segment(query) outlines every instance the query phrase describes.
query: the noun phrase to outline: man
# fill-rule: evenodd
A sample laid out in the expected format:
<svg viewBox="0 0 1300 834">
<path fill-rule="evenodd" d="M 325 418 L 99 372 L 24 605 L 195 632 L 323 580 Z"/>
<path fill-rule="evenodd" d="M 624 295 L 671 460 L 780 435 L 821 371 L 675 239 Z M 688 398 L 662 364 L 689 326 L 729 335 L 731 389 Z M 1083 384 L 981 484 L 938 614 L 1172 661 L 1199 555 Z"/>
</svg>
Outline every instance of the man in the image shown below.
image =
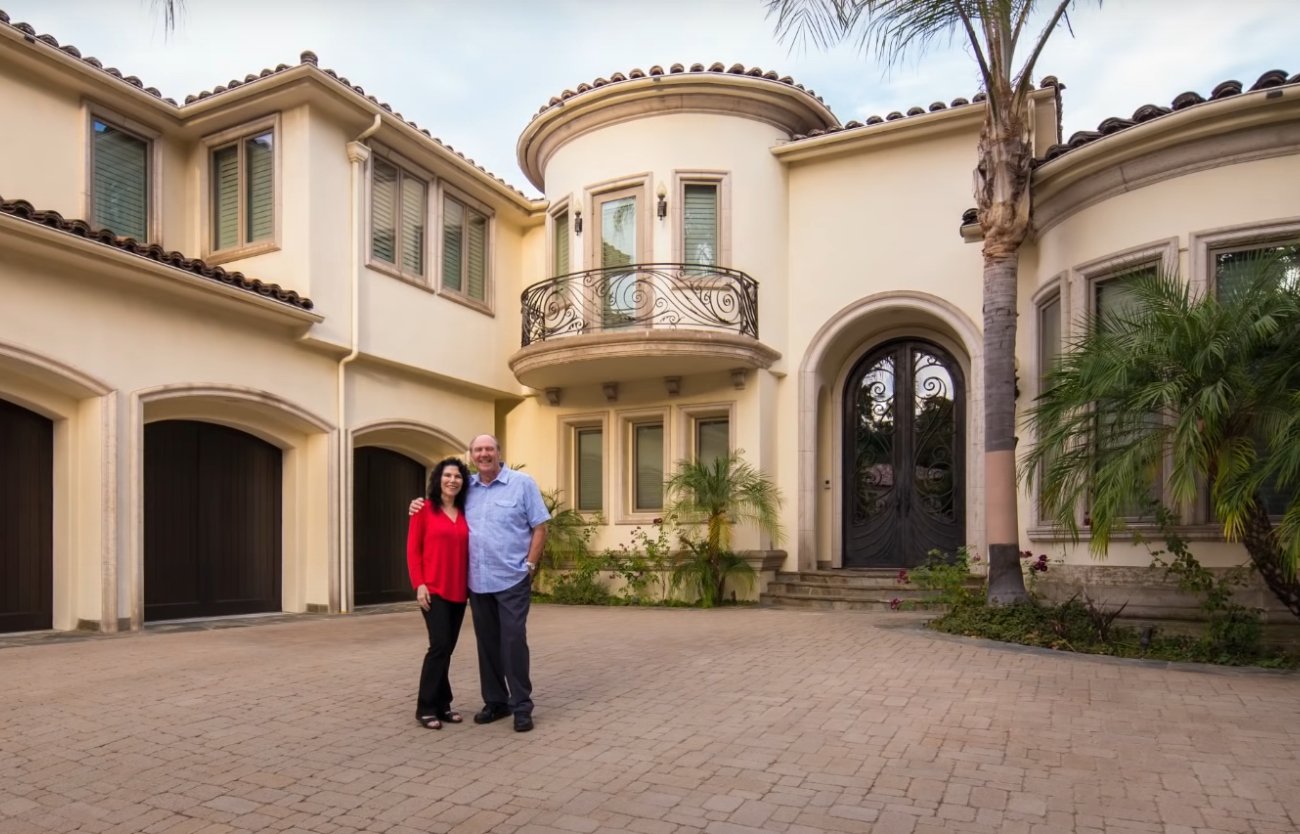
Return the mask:
<svg viewBox="0 0 1300 834">
<path fill-rule="evenodd" d="M 530 607 L 532 578 L 542 555 L 550 516 L 537 485 L 529 475 L 502 466 L 500 444 L 493 435 L 480 435 L 471 442 L 470 456 L 477 473 L 471 477 L 466 502 L 466 517 L 470 528 L 469 563 L 469 596 L 477 643 L 481 689 L 485 705 L 474 717 L 475 723 L 486 724 L 512 714 L 517 733 L 533 730 L 529 650 L 526 638 L 526 621 Z M 418 511 L 421 501 L 412 502 L 412 512 Z"/>
</svg>

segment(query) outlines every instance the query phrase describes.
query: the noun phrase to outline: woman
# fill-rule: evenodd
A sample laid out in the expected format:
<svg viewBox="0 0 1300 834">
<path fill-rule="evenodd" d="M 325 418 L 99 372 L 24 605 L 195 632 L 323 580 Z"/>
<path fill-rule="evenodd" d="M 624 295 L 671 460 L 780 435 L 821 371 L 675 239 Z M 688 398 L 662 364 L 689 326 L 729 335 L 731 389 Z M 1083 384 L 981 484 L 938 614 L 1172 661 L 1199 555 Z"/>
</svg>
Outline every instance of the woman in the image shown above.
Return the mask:
<svg viewBox="0 0 1300 834">
<path fill-rule="evenodd" d="M 463 514 L 470 475 L 467 466 L 458 458 L 447 458 L 437 463 L 430 476 L 427 489 L 428 500 L 420 510 L 410 518 L 407 551 L 409 573 L 425 621 L 429 642 L 420 677 L 416 716 L 419 723 L 427 729 L 441 729 L 444 722 L 461 724 L 462 716 L 451 709 L 453 695 L 449 680 L 449 667 L 464 617 L 467 598 L 468 550 L 469 527 Z"/>
</svg>

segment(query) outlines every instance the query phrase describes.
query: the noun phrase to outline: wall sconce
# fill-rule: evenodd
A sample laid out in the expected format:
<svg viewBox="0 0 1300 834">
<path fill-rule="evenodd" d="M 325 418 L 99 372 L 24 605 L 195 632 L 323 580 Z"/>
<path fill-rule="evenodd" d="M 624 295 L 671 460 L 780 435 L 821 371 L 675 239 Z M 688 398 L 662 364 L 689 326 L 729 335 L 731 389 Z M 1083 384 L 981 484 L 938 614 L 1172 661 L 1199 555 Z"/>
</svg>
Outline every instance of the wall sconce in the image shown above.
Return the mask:
<svg viewBox="0 0 1300 834">
<path fill-rule="evenodd" d="M 573 226 L 575 234 L 580 235 L 583 229 L 582 212 L 583 202 L 579 195 L 575 193 L 570 199 L 570 204 L 574 219 Z"/>
<path fill-rule="evenodd" d="M 667 214 L 667 204 L 666 202 L 667 192 L 666 188 L 662 182 L 659 182 L 657 190 L 657 215 L 660 220 L 664 219 Z"/>
</svg>

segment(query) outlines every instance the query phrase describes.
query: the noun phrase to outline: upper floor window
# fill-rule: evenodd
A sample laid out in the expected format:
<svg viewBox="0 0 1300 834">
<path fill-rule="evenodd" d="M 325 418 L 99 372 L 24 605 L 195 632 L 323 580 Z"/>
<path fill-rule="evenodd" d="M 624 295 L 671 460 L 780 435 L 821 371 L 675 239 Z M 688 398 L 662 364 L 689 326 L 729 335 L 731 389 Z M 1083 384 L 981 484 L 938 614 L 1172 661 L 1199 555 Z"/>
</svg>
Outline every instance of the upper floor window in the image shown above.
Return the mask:
<svg viewBox="0 0 1300 834">
<path fill-rule="evenodd" d="M 427 186 L 425 182 L 386 160 L 374 157 L 372 169 L 371 219 L 371 257 L 373 261 L 390 266 L 405 275 L 421 279 L 425 274 Z"/>
<path fill-rule="evenodd" d="M 273 241 L 275 234 L 275 172 L 274 133 L 273 129 L 263 129 L 211 147 L 212 246 L 213 251 L 236 249 L 257 243 Z"/>
<path fill-rule="evenodd" d="M 146 241 L 148 237 L 150 206 L 150 144 L 148 140 L 99 118 L 91 118 L 91 173 L 90 182 L 91 224 L 96 227 L 110 229 L 116 236 Z"/>
<path fill-rule="evenodd" d="M 719 186 L 714 183 L 685 183 L 683 191 L 682 226 L 683 261 L 689 264 L 714 266 L 719 264 Z"/>
<path fill-rule="evenodd" d="M 443 217 L 442 288 L 476 302 L 487 304 L 488 266 L 488 218 L 486 214 L 448 195 L 444 198 Z"/>
<path fill-rule="evenodd" d="M 570 245 L 570 214 L 567 207 L 553 216 L 552 274 L 556 276 L 568 274 L 571 270 Z"/>
</svg>

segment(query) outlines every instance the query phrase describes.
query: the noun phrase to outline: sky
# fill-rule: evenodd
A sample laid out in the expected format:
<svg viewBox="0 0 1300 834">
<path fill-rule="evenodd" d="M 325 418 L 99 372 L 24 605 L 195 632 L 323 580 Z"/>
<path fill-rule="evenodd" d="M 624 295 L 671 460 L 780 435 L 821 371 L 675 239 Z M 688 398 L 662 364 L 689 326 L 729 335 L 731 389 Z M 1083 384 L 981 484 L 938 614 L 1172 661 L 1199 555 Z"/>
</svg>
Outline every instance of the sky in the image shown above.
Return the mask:
<svg viewBox="0 0 1300 834">
<path fill-rule="evenodd" d="M 167 32 L 159 0 L 0 0 L 13 22 L 22 21 L 113 66 L 176 99 L 282 63 L 297 64 L 302 50 L 316 51 L 321 67 L 334 70 L 527 194 L 535 193 L 518 168 L 514 144 L 530 117 L 555 94 L 614 72 L 660 65 L 722 62 L 774 69 L 815 91 L 843 122 L 972 95 L 978 90 L 978 69 L 963 40 L 941 42 L 890 67 L 852 42 L 829 50 L 779 41 L 762 0 L 315 0 L 183 0 L 174 32 Z M 1222 80 L 1235 79 L 1249 85 L 1267 69 L 1300 72 L 1300 0 L 1104 0 L 1079 0 L 1066 28 L 1054 32 L 1033 76 L 1056 75 L 1064 85 L 1064 135 L 1094 127 L 1108 116 L 1127 116 L 1144 103 L 1168 104 L 1183 90 L 1207 93 Z"/>
</svg>

